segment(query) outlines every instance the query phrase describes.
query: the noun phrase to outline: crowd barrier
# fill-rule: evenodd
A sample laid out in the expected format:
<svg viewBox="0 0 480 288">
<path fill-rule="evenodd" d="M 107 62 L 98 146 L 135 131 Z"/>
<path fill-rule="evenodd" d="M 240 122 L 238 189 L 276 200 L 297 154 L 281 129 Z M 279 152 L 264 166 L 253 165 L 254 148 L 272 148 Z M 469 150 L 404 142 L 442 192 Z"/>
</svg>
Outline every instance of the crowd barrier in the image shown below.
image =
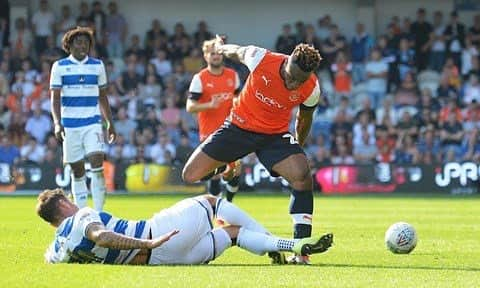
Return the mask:
<svg viewBox="0 0 480 288">
<path fill-rule="evenodd" d="M 384 193 L 428 193 L 451 194 L 478 194 L 480 168 L 479 164 L 471 162 L 452 162 L 438 165 L 407 165 L 387 164 L 323 166 L 316 170 L 314 175 L 315 189 L 325 194 Z M 111 193 L 120 191 L 130 193 L 144 192 L 149 193 L 173 193 L 177 192 L 200 193 L 205 192 L 205 186 L 201 184 L 187 185 L 181 180 L 181 167 L 159 165 L 155 164 L 133 164 L 104 162 L 104 167 L 107 191 Z M 13 167 L 0 162 L 0 194 L 7 194 L 21 193 L 25 191 L 40 191 L 47 188 L 61 187 L 68 190 L 70 186 L 70 176 L 71 171 L 69 166 L 27 163 L 17 165 Z M 260 163 L 255 165 L 244 165 L 240 183 L 242 190 L 259 192 L 266 191 L 283 191 L 288 189 L 288 184 L 284 179 L 272 177 Z M 87 163 L 87 180 L 89 177 L 89 168 Z"/>
</svg>

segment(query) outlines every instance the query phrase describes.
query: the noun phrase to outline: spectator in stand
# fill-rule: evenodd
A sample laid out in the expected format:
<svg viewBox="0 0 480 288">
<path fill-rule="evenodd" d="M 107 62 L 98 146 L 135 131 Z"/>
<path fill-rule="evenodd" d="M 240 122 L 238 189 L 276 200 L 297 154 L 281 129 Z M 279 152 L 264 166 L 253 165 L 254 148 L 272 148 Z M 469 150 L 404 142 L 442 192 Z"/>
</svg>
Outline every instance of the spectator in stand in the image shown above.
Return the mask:
<svg viewBox="0 0 480 288">
<path fill-rule="evenodd" d="M 366 34 L 365 28 L 363 23 L 357 23 L 356 28 L 356 33 L 352 39 L 350 48 L 351 54 L 351 59 L 353 64 L 352 69 L 352 78 L 354 83 L 357 84 L 366 80 L 366 76 L 365 67 L 367 61 L 374 43 L 373 40 L 367 32 Z"/>
<path fill-rule="evenodd" d="M 276 51 L 283 54 L 290 55 L 297 43 L 296 38 L 291 32 L 291 25 L 289 24 L 284 24 L 282 28 L 282 34 L 278 36 L 276 41 L 275 48 Z"/>
<path fill-rule="evenodd" d="M 408 73 L 415 71 L 415 65 L 417 58 L 414 50 L 410 48 L 409 41 L 405 38 L 400 39 L 399 49 L 396 58 L 396 65 L 398 69 L 399 75 L 399 81 L 403 81 Z"/>
<path fill-rule="evenodd" d="M 415 62 L 416 63 L 417 71 L 421 71 L 426 69 L 428 64 L 430 48 L 428 44 L 431 34 L 433 30 L 431 24 L 426 21 L 426 10 L 423 8 L 419 8 L 417 11 L 417 20 L 412 24 L 410 28 L 410 32 L 413 36 L 414 41 L 415 53 L 417 58 Z"/>
<path fill-rule="evenodd" d="M 402 114 L 396 126 L 396 130 L 399 134 L 403 135 L 407 135 L 412 137 L 412 139 L 417 137 L 418 131 L 418 124 L 409 112 L 405 110 Z"/>
<path fill-rule="evenodd" d="M 61 47 L 62 45 L 62 39 L 65 33 L 76 26 L 76 22 L 74 18 L 71 13 L 71 10 L 69 5 L 62 5 L 61 10 L 61 17 L 55 25 L 55 31 L 57 32 L 56 37 L 51 37 L 54 41 L 54 46 Z"/>
<path fill-rule="evenodd" d="M 370 99 L 372 106 L 371 108 L 375 109 L 378 108 L 384 97 L 386 93 L 387 85 L 388 65 L 382 61 L 380 51 L 377 49 L 372 49 L 370 61 L 367 62 L 366 67 L 366 75 L 368 80 L 367 84 L 367 88 Z"/>
<path fill-rule="evenodd" d="M 334 64 L 332 64 L 331 71 L 333 72 L 334 76 L 335 100 L 334 98 L 333 104 L 335 105 L 340 97 L 341 96 L 345 96 L 349 97 L 351 92 L 352 86 L 352 79 L 351 75 L 352 69 L 352 64 L 347 58 L 344 52 L 340 52 L 337 54 L 337 58 Z"/>
<path fill-rule="evenodd" d="M 329 30 L 332 23 L 330 15 L 327 14 L 322 17 L 318 19 L 317 24 L 317 34 L 320 39 L 320 41 L 323 41 L 328 38 L 330 32 Z"/>
<path fill-rule="evenodd" d="M 477 75 L 473 74 L 470 74 L 468 81 L 463 86 L 462 97 L 462 104 L 467 105 L 474 101 L 477 103 L 480 102 L 480 83 Z"/>
<path fill-rule="evenodd" d="M 417 104 L 419 97 L 419 93 L 416 80 L 415 79 L 413 73 L 407 73 L 399 88 L 397 90 L 395 94 L 395 105 L 399 107 L 406 106 L 414 106 Z"/>
<path fill-rule="evenodd" d="M 328 38 L 323 42 L 322 48 L 323 56 L 325 57 L 324 60 L 329 68 L 334 62 L 339 51 L 345 51 L 346 47 L 346 38 L 340 34 L 338 26 L 334 25 L 330 25 L 330 34 Z"/>
<path fill-rule="evenodd" d="M 172 65 L 171 61 L 167 59 L 167 55 L 166 51 L 162 50 L 158 50 L 157 52 L 156 50 L 156 57 L 151 59 L 150 62 L 151 63 L 155 66 L 156 72 L 160 77 L 164 78 L 168 76 L 172 73 Z"/>
<path fill-rule="evenodd" d="M 389 121 L 392 125 L 396 125 L 399 117 L 398 118 L 398 113 L 396 109 L 394 108 L 393 103 L 391 97 L 388 97 L 384 99 L 382 107 L 377 108 L 376 110 L 376 114 L 377 118 L 376 119 L 376 123 L 380 125 L 384 120 L 387 117 Z"/>
<path fill-rule="evenodd" d="M 461 85 L 461 81 L 460 72 L 458 67 L 455 63 L 454 59 L 452 57 L 448 57 L 444 66 L 441 77 L 443 78 L 447 78 L 448 80 L 449 85 L 456 89 L 458 91 Z"/>
<path fill-rule="evenodd" d="M 66 55 L 65 52 L 55 45 L 55 41 L 53 37 L 52 36 L 48 36 L 46 40 L 46 48 L 42 54 L 40 56 L 40 61 L 47 61 L 51 63 L 52 63 L 61 58 L 61 57 Z"/>
<path fill-rule="evenodd" d="M 110 58 L 119 58 L 123 56 L 124 49 L 123 44 L 125 42 L 127 34 L 127 24 L 125 19 L 123 15 L 118 12 L 118 8 L 117 3 L 112 1 L 108 5 L 109 14 L 106 17 L 106 22 L 105 31 L 107 39 L 107 46 L 108 54 Z"/>
<path fill-rule="evenodd" d="M 353 155 L 357 164 L 371 164 L 375 161 L 377 153 L 377 148 L 374 141 L 372 142 L 372 137 L 373 139 L 376 137 L 369 133 L 368 129 L 362 129 L 361 136 L 361 141 L 358 143 L 354 143 Z"/>
<path fill-rule="evenodd" d="M 176 52 L 176 50 L 180 48 L 182 46 L 182 42 L 184 38 L 185 38 L 189 39 L 190 37 L 186 32 L 185 27 L 182 22 L 177 22 L 175 25 L 174 30 L 174 34 L 169 37 L 168 40 L 168 49 L 169 47 L 168 54 L 170 55 Z"/>
<path fill-rule="evenodd" d="M 11 87 L 11 91 L 14 91 L 18 93 L 21 97 L 22 103 L 31 95 L 35 88 L 33 81 L 29 81 L 25 78 L 25 74 L 23 71 L 19 71 L 15 73 L 15 81 Z"/>
<path fill-rule="evenodd" d="M 339 110 L 336 115 L 334 119 L 333 123 L 330 128 L 331 135 L 335 137 L 340 136 L 340 137 L 344 137 L 345 139 L 352 138 L 352 124 L 349 120 L 348 122 L 347 114 L 345 110 Z M 331 140 L 336 140 L 335 138 Z"/>
<path fill-rule="evenodd" d="M 122 73 L 122 74 L 117 80 L 119 90 L 121 94 L 126 94 L 128 90 L 129 91 L 136 89 L 140 86 L 138 85 L 143 82 L 143 77 L 139 74 L 136 71 L 136 67 L 134 63 L 129 63 L 128 62 L 126 71 Z"/>
<path fill-rule="evenodd" d="M 376 121 L 377 118 L 375 113 L 375 109 L 372 109 L 371 100 L 370 102 L 370 97 L 365 97 L 362 101 L 361 106 L 357 112 L 356 116 L 355 117 L 356 120 L 359 120 L 361 115 L 365 113 L 367 113 L 369 117 L 372 121 Z"/>
<path fill-rule="evenodd" d="M 430 50 L 429 65 L 430 68 L 438 72 L 441 72 L 443 66 L 445 61 L 446 53 L 446 39 L 444 33 L 446 28 L 443 22 L 443 13 L 440 11 L 435 11 L 432 31 L 430 34 L 430 38 L 428 44 Z"/>
<path fill-rule="evenodd" d="M 188 37 L 184 37 L 176 44 L 178 45 L 175 49 L 170 52 L 169 56 L 172 62 L 175 63 L 180 63 L 182 62 L 184 57 L 189 56 L 192 48 L 190 38 Z"/>
<path fill-rule="evenodd" d="M 457 119 L 453 113 L 448 115 L 447 121 L 443 124 L 440 132 L 440 136 L 443 153 L 448 156 L 449 152 L 453 154 L 455 158 L 460 158 L 462 153 L 461 147 L 464 134 L 461 123 Z"/>
<path fill-rule="evenodd" d="M 458 122 L 461 122 L 463 118 L 462 117 L 461 109 L 458 107 L 458 103 L 456 98 L 450 98 L 447 103 L 447 105 L 443 106 L 439 113 L 439 122 L 442 126 L 445 122 L 447 122 L 450 115 L 454 115 L 454 119 L 455 117 Z"/>
<path fill-rule="evenodd" d="M 95 30 L 95 39 L 97 43 L 103 43 L 105 39 L 104 38 L 106 35 L 106 30 L 107 16 L 105 12 L 103 11 L 102 4 L 100 1 L 96 1 L 92 3 L 92 10 L 90 14 L 89 19 L 90 23 L 95 27 L 94 32 Z"/>
<path fill-rule="evenodd" d="M 126 143 L 132 143 L 134 136 L 135 129 L 137 128 L 137 123 L 134 121 L 128 118 L 127 115 L 125 107 L 121 107 L 118 111 L 117 116 L 117 120 L 114 122 L 117 133 L 117 135 L 122 135 L 124 138 Z"/>
<path fill-rule="evenodd" d="M 183 95 L 188 88 L 190 84 L 192 77 L 192 75 L 185 70 L 185 66 L 180 62 L 174 65 L 174 72 L 171 76 L 175 79 L 176 85 L 176 89 L 179 93 L 179 94 Z"/>
<path fill-rule="evenodd" d="M 446 104 L 450 98 L 456 98 L 457 96 L 457 90 L 451 85 L 450 84 L 448 77 L 441 77 L 440 80 L 439 86 L 437 89 L 437 97 L 442 106 L 446 105 Z"/>
<path fill-rule="evenodd" d="M 0 94 L 0 131 L 5 129 L 5 128 L 9 126 L 12 113 L 8 108 L 6 105 L 6 97 Z"/>
<path fill-rule="evenodd" d="M 472 102 L 468 103 L 467 107 L 464 108 L 462 112 L 462 116 L 463 120 L 462 122 L 463 130 L 467 132 L 471 132 L 471 131 L 480 129 L 480 106 L 478 101 L 474 100 Z"/>
<path fill-rule="evenodd" d="M 157 118 L 157 117 L 156 113 L 154 109 L 150 107 L 151 108 L 147 108 L 147 110 L 144 116 L 138 122 L 138 126 L 136 130 L 137 132 L 141 132 L 142 133 L 147 129 L 151 129 L 160 125 L 160 121 Z M 156 136 L 153 131 L 151 136 Z"/>
<path fill-rule="evenodd" d="M 47 135 L 51 132 L 52 128 L 51 121 L 49 117 L 45 115 L 41 109 L 41 105 L 35 105 L 34 112 L 32 116 L 28 118 L 26 124 L 25 131 L 29 133 L 37 142 L 41 144 L 45 143 Z"/>
<path fill-rule="evenodd" d="M 464 79 L 468 78 L 469 74 L 473 67 L 473 59 L 477 59 L 478 61 L 479 53 L 478 48 L 472 43 L 470 35 L 465 38 L 465 47 L 462 51 L 461 62 L 462 64 L 461 69 L 461 73 Z"/>
<path fill-rule="evenodd" d="M 155 82 L 159 84 L 162 88 L 163 90 L 164 82 L 163 84 L 163 79 L 157 72 L 156 67 L 153 63 L 149 62 L 150 63 L 147 63 L 145 71 L 144 80 L 143 82 L 146 83 L 149 76 L 153 76 L 155 78 Z"/>
<path fill-rule="evenodd" d="M 387 126 L 381 125 L 376 128 L 376 143 L 378 153 L 376 157 L 377 162 L 384 163 L 392 163 L 395 159 L 395 146 L 396 142 L 389 132 Z"/>
<path fill-rule="evenodd" d="M 479 131 L 478 129 L 474 129 L 469 133 L 467 135 L 466 144 L 464 148 L 464 155 L 462 160 L 465 161 L 473 161 L 477 163 L 480 159 L 480 148 L 479 135 Z"/>
<path fill-rule="evenodd" d="M 339 105 L 334 105 L 336 106 L 332 108 L 327 111 L 331 111 L 333 116 L 330 118 L 334 119 L 337 115 L 341 111 L 345 113 L 346 121 L 351 123 L 355 117 L 355 111 L 351 108 L 349 98 L 345 96 L 342 96 L 339 101 Z"/>
<path fill-rule="evenodd" d="M 124 54 L 125 58 L 131 55 L 135 55 L 137 60 L 142 63 L 146 61 L 146 51 L 141 47 L 140 42 L 140 38 L 138 34 L 133 34 L 131 37 L 130 45 L 126 50 Z"/>
<path fill-rule="evenodd" d="M 193 42 L 194 47 L 201 47 L 204 41 L 209 40 L 213 38 L 213 34 L 208 30 L 207 22 L 203 20 L 198 22 L 197 27 L 197 31 L 194 32 L 193 36 L 194 44 Z"/>
<path fill-rule="evenodd" d="M 128 161 L 134 159 L 136 155 L 136 151 L 134 146 L 130 144 L 125 142 L 125 138 L 121 135 L 118 135 L 118 136 L 114 144 L 109 146 L 108 156 L 110 157 L 116 162 L 123 160 L 127 160 Z"/>
<path fill-rule="evenodd" d="M 440 111 L 441 107 L 440 103 L 437 99 L 432 97 L 432 93 L 430 89 L 426 88 L 424 88 L 421 95 L 420 100 L 417 105 L 417 110 L 420 111 L 427 109 L 437 112 Z"/>
<path fill-rule="evenodd" d="M 7 164 L 11 166 L 15 164 L 19 161 L 20 157 L 20 152 L 18 148 L 14 145 L 13 146 L 8 135 L 4 132 L 0 130 L 1 139 L 0 144 L 0 163 L 4 163 Z"/>
<path fill-rule="evenodd" d="M 180 142 L 178 146 L 176 146 L 175 160 L 175 164 L 178 166 L 183 168 L 184 165 L 194 150 L 194 146 L 190 143 L 190 140 L 187 134 L 183 133 L 181 135 Z"/>
<path fill-rule="evenodd" d="M 447 26 L 444 33 L 446 37 L 447 43 L 447 49 L 449 57 L 452 57 L 456 66 L 461 68 L 461 53 L 463 48 L 465 44 L 466 30 L 465 25 L 460 22 L 459 23 L 458 14 L 455 10 L 450 15 L 450 22 Z"/>
<path fill-rule="evenodd" d="M 169 136 L 165 133 L 161 133 L 163 134 L 159 134 L 157 142 L 150 148 L 150 156 L 154 163 L 165 165 L 170 165 L 175 158 L 176 154 L 176 150 L 174 145 L 170 141 Z"/>
<path fill-rule="evenodd" d="M 305 26 L 305 37 L 303 43 L 309 44 L 309 45 L 314 47 L 319 50 L 321 47 L 321 42 L 320 40 L 316 35 L 315 29 L 313 25 L 309 24 Z"/>
<path fill-rule="evenodd" d="M 35 138 L 34 137 L 30 137 L 27 143 L 21 147 L 20 152 L 22 162 L 23 161 L 29 163 L 41 164 L 44 160 L 46 151 L 44 146 L 39 144 Z"/>
<path fill-rule="evenodd" d="M 344 144 L 342 144 L 338 146 L 338 153 L 335 155 L 331 157 L 331 163 L 334 165 L 351 165 L 355 164 L 355 158 L 348 151 L 348 147 Z"/>
<path fill-rule="evenodd" d="M 298 21 L 295 23 L 295 27 L 296 33 L 295 32 L 296 42 L 298 43 L 303 43 L 305 39 L 305 34 L 306 30 L 305 23 L 302 21 Z"/>
<path fill-rule="evenodd" d="M 158 84 L 154 75 L 149 75 L 146 80 L 146 84 L 140 84 L 139 88 L 139 92 L 138 95 L 141 101 L 143 101 L 143 106 L 146 107 L 159 108 L 160 106 L 160 102 L 162 94 L 162 89 L 160 85 Z"/>
<path fill-rule="evenodd" d="M 397 49 L 398 45 L 392 49 L 388 44 L 388 40 L 387 36 L 383 35 L 378 38 L 377 43 L 377 48 L 380 52 L 382 56 L 382 61 L 388 65 L 387 88 L 387 92 L 391 92 L 399 83 L 398 68 L 397 70 L 396 61 Z"/>
<path fill-rule="evenodd" d="M 421 161 L 421 156 L 417 148 L 413 139 L 411 135 L 400 133 L 397 140 L 395 156 L 395 162 L 399 164 L 417 164 Z"/>
<path fill-rule="evenodd" d="M 10 36 L 10 40 L 11 50 L 14 57 L 19 51 L 24 50 L 30 52 L 32 51 L 33 38 L 33 34 L 27 26 L 26 22 L 24 18 L 20 17 L 15 20 L 14 30 Z"/>
<path fill-rule="evenodd" d="M 32 24 L 33 30 L 35 37 L 35 49 L 38 56 L 46 49 L 46 38 L 49 36 L 54 36 L 55 20 L 55 16 L 53 12 L 49 9 L 47 0 L 40 0 L 40 7 L 38 11 L 33 14 L 32 20 Z"/>
<path fill-rule="evenodd" d="M 174 143 L 179 143 L 180 133 L 179 128 L 181 123 L 180 110 L 175 104 L 175 99 L 170 97 L 166 99 L 166 103 L 165 101 L 166 107 L 161 110 L 160 122 L 165 127 L 168 134 Z"/>
<path fill-rule="evenodd" d="M 7 77 L 7 75 L 0 70 L 0 96 L 4 96 L 8 94 L 9 92 L 9 80 Z M 1 62 L 0 65 L 1 66 L 5 63 Z"/>
<path fill-rule="evenodd" d="M 185 67 L 185 71 L 193 75 L 194 74 L 201 70 L 204 65 L 204 60 L 202 56 L 201 51 L 199 48 L 194 48 L 189 52 L 191 53 L 187 56 L 183 58 L 183 64 Z"/>
<path fill-rule="evenodd" d="M 154 19 L 151 24 L 151 29 L 146 32 L 145 39 L 145 48 L 148 56 L 152 56 L 151 55 L 155 50 L 154 44 L 156 39 L 164 38 L 168 37 L 166 32 L 163 28 L 161 23 L 159 19 Z"/>
<path fill-rule="evenodd" d="M 315 137 L 315 139 L 311 139 L 309 144 L 305 151 L 307 155 L 308 158 L 313 159 L 318 151 L 319 150 L 325 150 L 328 155 L 329 146 L 325 140 L 325 137 L 321 134 L 320 134 Z"/>
<path fill-rule="evenodd" d="M 91 22 L 91 20 L 88 3 L 83 1 L 80 4 L 79 9 L 80 13 L 78 17 L 76 19 L 76 25 L 79 26 L 86 27 L 90 27 L 94 26 L 94 23 Z"/>
<path fill-rule="evenodd" d="M 420 155 L 420 161 L 424 164 L 430 164 L 437 163 L 441 162 L 441 151 L 440 142 L 439 138 L 435 136 L 436 132 L 432 126 L 422 127 L 417 143 L 417 149 Z"/>
<path fill-rule="evenodd" d="M 364 140 L 363 138 L 365 133 L 364 132 L 366 131 L 370 137 L 368 143 L 370 144 L 374 144 L 375 142 L 375 126 L 374 122 L 370 119 L 368 113 L 362 113 L 359 118 L 358 122 L 353 125 L 353 146 L 358 145 L 356 146 L 363 144 Z"/>
<path fill-rule="evenodd" d="M 472 42 L 474 46 L 479 47 L 480 45 L 480 14 L 476 14 L 473 19 L 473 27 L 472 25 L 469 29 L 469 34 L 471 38 Z"/>
</svg>

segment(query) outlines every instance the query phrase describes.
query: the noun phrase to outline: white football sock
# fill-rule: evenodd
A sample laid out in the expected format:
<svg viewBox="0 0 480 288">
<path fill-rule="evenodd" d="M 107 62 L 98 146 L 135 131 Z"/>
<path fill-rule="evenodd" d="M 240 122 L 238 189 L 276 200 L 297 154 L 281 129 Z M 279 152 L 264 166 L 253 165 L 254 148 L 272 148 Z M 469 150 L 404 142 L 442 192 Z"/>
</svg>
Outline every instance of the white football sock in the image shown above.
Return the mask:
<svg viewBox="0 0 480 288">
<path fill-rule="evenodd" d="M 216 213 L 217 217 L 222 219 L 228 222 L 229 224 L 243 227 L 252 231 L 268 234 L 270 234 L 267 229 L 266 229 L 259 223 L 236 205 L 225 200 L 221 198 L 218 198 L 216 204 Z"/>
<path fill-rule="evenodd" d="M 84 176 L 80 178 L 75 178 L 72 172 L 71 176 L 72 184 L 71 183 L 71 188 L 74 199 L 74 203 L 80 208 L 86 207 L 87 206 L 88 194 L 88 189 L 86 184 L 86 180 L 85 176 Z"/>
<path fill-rule="evenodd" d="M 98 211 L 102 211 L 104 206 L 106 189 L 104 176 L 103 171 L 103 167 L 98 167 L 100 168 L 92 168 L 91 171 L 91 185 L 90 185 L 92 196 L 94 209 Z"/>
<path fill-rule="evenodd" d="M 237 246 L 255 254 L 259 255 L 263 255 L 267 252 L 284 251 L 291 251 L 292 247 L 300 240 L 296 239 L 285 239 L 272 236 L 262 233 L 251 231 L 243 227 L 239 231 L 237 238 Z"/>
</svg>

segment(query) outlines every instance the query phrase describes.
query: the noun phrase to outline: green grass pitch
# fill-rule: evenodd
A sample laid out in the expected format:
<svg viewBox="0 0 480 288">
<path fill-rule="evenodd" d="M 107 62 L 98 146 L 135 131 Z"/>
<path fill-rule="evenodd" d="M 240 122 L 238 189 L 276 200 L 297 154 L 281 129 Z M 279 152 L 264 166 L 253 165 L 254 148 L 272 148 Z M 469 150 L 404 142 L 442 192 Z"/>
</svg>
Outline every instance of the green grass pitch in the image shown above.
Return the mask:
<svg viewBox="0 0 480 288">
<path fill-rule="evenodd" d="M 49 265 L 43 263 L 43 254 L 54 234 L 54 229 L 43 222 L 34 213 L 35 197 L 0 197 L 0 287 L 224 287 L 459 287 L 480 287 L 480 197 L 428 197 L 392 196 L 316 197 L 315 204 L 314 233 L 332 231 L 335 235 L 335 245 L 327 253 L 312 256 L 312 266 L 271 266 L 268 258 L 252 255 L 235 247 L 230 249 L 221 257 L 208 265 L 198 266 L 169 266 L 147 267 L 96 265 Z M 291 236 L 291 221 L 288 215 L 288 195 L 263 195 L 239 194 L 234 202 L 256 218 L 275 234 L 283 236 Z M 148 218 L 155 212 L 185 197 L 178 195 L 163 195 L 159 196 L 109 196 L 105 209 L 119 217 L 137 219 Z M 414 225 L 419 235 L 418 247 L 409 255 L 395 255 L 386 250 L 384 243 L 384 233 L 389 225 L 398 221 L 406 221 Z"/>
</svg>

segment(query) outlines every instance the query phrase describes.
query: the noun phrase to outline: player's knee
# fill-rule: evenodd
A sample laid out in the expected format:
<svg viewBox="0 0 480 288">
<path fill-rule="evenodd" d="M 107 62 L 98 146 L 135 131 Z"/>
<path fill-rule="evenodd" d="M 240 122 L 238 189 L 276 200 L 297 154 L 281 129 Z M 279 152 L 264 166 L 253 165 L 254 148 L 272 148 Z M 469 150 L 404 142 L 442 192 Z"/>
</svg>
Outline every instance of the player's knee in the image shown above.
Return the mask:
<svg viewBox="0 0 480 288">
<path fill-rule="evenodd" d="M 305 168 L 298 169 L 295 174 L 291 182 L 292 182 L 291 185 L 293 189 L 302 190 L 308 190 L 312 189 L 313 185 L 312 177 L 310 169 L 307 167 L 303 167 Z"/>
<path fill-rule="evenodd" d="M 239 226 L 234 225 L 231 225 L 221 228 L 226 231 L 229 236 L 231 240 L 238 238 L 239 231 L 241 227 Z"/>
<path fill-rule="evenodd" d="M 88 157 L 88 160 L 92 168 L 99 168 L 103 166 L 103 162 L 104 156 L 103 154 L 95 154 Z"/>
<path fill-rule="evenodd" d="M 71 163 L 70 162 L 70 166 L 72 170 L 72 172 L 75 178 L 80 178 L 84 176 L 85 174 L 85 168 L 84 163 L 82 160 L 81 162 Z"/>
</svg>

